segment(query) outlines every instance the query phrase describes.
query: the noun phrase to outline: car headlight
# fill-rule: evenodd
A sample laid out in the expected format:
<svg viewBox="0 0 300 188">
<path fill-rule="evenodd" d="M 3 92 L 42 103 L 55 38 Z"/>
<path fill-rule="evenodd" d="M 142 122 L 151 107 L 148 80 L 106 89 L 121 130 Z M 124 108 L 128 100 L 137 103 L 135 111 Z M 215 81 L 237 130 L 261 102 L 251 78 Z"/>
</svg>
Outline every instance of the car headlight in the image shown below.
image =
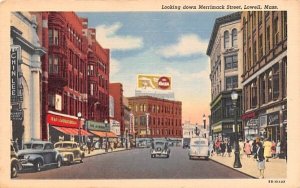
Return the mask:
<svg viewBox="0 0 300 188">
<path fill-rule="evenodd" d="M 24 159 L 30 160 L 28 159 L 30 159 L 30 155 L 24 155 Z"/>
</svg>

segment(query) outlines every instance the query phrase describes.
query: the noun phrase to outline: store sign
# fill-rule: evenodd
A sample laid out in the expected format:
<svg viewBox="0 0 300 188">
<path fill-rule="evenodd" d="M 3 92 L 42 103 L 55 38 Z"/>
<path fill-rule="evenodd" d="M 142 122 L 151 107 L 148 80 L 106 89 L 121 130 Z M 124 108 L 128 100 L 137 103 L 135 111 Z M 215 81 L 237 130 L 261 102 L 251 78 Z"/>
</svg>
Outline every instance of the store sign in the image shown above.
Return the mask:
<svg viewBox="0 0 300 188">
<path fill-rule="evenodd" d="M 88 121 L 86 121 L 86 123 L 88 130 L 103 131 L 110 131 L 109 123 L 108 125 L 107 123 L 107 127 L 106 127 L 104 122 Z"/>
<path fill-rule="evenodd" d="M 273 113 L 267 114 L 267 125 L 278 125 L 279 123 L 279 112 L 275 112 Z"/>
<path fill-rule="evenodd" d="M 20 66 L 21 58 L 21 47 L 17 45 L 12 45 L 11 47 L 10 58 L 11 70 L 10 74 L 11 78 L 11 103 L 14 103 L 23 101 L 22 85 L 20 77 L 22 77 L 22 74 L 19 69 L 20 69 L 19 64 Z"/>
<path fill-rule="evenodd" d="M 258 119 L 251 119 L 247 121 L 246 125 L 249 127 L 256 127 L 258 124 Z"/>
<path fill-rule="evenodd" d="M 75 119 L 67 117 L 59 116 L 60 115 L 47 114 L 47 123 L 51 125 L 63 127 L 76 128 L 78 128 L 79 122 L 79 120 L 77 119 Z"/>
<path fill-rule="evenodd" d="M 141 74 L 137 76 L 137 87 L 138 89 L 155 90 L 171 90 L 171 86 L 172 82 L 171 83 L 171 78 L 170 76 L 160 75 L 147 75 Z"/>
<path fill-rule="evenodd" d="M 55 96 L 55 109 L 59 111 L 62 111 L 62 96 L 57 94 Z"/>
<path fill-rule="evenodd" d="M 22 108 L 21 109 L 20 105 L 13 105 L 11 111 L 11 115 L 10 113 L 11 120 L 18 121 L 22 121 L 24 117 L 24 112 Z"/>
<path fill-rule="evenodd" d="M 214 126 L 213 129 L 214 132 L 221 132 L 222 130 L 222 125 L 216 125 L 218 126 Z"/>
</svg>

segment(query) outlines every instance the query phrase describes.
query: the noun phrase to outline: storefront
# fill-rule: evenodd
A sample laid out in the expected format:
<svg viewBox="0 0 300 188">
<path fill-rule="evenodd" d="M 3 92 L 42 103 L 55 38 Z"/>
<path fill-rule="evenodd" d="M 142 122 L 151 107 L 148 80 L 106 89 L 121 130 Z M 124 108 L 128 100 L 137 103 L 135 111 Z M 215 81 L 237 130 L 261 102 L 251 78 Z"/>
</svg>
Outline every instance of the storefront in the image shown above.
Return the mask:
<svg viewBox="0 0 300 188">
<path fill-rule="evenodd" d="M 104 122 L 98 122 L 89 120 L 85 122 L 86 126 L 88 131 L 93 134 L 92 140 L 95 145 L 96 148 L 105 148 L 106 146 L 106 142 L 108 139 L 108 142 L 117 142 L 117 135 L 114 133 L 110 131 L 110 126 L 108 123 L 106 126 Z"/>
<path fill-rule="evenodd" d="M 222 140 L 222 124 L 219 124 L 212 127 L 212 132 L 213 140 L 216 140 L 217 138 Z"/>
<path fill-rule="evenodd" d="M 267 114 L 267 120 L 266 135 L 268 139 L 271 139 L 271 141 L 275 141 L 280 138 L 280 134 L 279 119 L 279 111 L 278 111 L 271 113 Z"/>
<path fill-rule="evenodd" d="M 79 120 L 77 117 L 58 113 L 49 111 L 47 115 L 47 119 L 49 140 L 54 143 L 58 141 L 65 140 L 69 141 L 84 142 L 84 137 L 88 136 L 92 135 L 85 130 L 84 130 L 82 124 L 83 126 L 84 119 Z"/>
</svg>

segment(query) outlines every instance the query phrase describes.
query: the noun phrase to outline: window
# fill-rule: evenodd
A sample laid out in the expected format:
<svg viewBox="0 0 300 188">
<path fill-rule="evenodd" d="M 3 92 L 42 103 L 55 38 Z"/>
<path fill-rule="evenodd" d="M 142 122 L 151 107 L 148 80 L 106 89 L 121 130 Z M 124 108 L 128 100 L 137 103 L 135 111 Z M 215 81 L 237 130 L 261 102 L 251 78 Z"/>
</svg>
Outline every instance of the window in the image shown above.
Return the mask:
<svg viewBox="0 0 300 188">
<path fill-rule="evenodd" d="M 270 49 L 270 26 L 267 26 L 266 33 L 266 53 L 267 55 L 267 51 L 268 53 Z"/>
<path fill-rule="evenodd" d="M 93 76 L 94 74 L 94 66 L 93 65 L 89 65 L 88 68 L 88 75 Z"/>
<path fill-rule="evenodd" d="M 257 90 L 256 81 L 254 81 L 251 85 L 251 108 L 255 108 L 257 105 Z"/>
<path fill-rule="evenodd" d="M 272 87 L 273 89 L 272 84 L 273 83 L 272 79 L 273 81 L 272 76 L 272 71 L 270 71 L 268 75 L 268 101 L 269 103 L 272 99 Z"/>
<path fill-rule="evenodd" d="M 225 70 L 236 68 L 237 68 L 237 62 L 238 60 L 237 55 L 232 55 L 234 56 L 229 56 L 225 57 Z"/>
<path fill-rule="evenodd" d="M 261 35 L 263 34 L 259 35 L 259 45 L 258 43 L 259 47 L 258 56 L 259 56 L 259 60 L 262 58 L 263 54 L 263 35 Z"/>
<path fill-rule="evenodd" d="M 247 61 L 249 61 L 247 63 L 250 69 L 251 65 L 252 67 L 251 56 L 251 47 L 249 47 L 248 52 L 248 56 L 246 57 L 248 57 Z"/>
<path fill-rule="evenodd" d="M 273 75 L 273 100 L 274 100 L 278 99 L 279 95 L 279 65 L 278 63 L 274 65 L 273 70 L 274 74 Z"/>
<path fill-rule="evenodd" d="M 147 119 L 146 116 L 140 116 L 140 125 L 145 126 L 147 125 L 147 121 L 146 123 Z"/>
<path fill-rule="evenodd" d="M 274 33 L 273 31 L 274 41 L 274 45 L 278 44 L 279 42 L 279 35 L 278 22 L 278 18 L 277 16 L 274 20 L 273 27 L 273 29 Z"/>
<path fill-rule="evenodd" d="M 58 30 L 54 30 L 53 33 L 54 45 L 58 45 L 59 43 Z"/>
<path fill-rule="evenodd" d="M 229 48 L 229 33 L 230 32 L 226 31 L 224 33 L 224 47 L 225 49 Z"/>
<path fill-rule="evenodd" d="M 287 57 L 285 57 L 282 62 L 282 80 L 281 78 L 282 82 L 282 93 L 283 97 L 286 97 L 287 95 Z"/>
<path fill-rule="evenodd" d="M 234 113 L 232 101 L 231 99 L 226 99 L 225 104 L 225 116 L 226 118 L 234 116 Z"/>
<path fill-rule="evenodd" d="M 92 95 L 93 97 L 94 93 L 94 84 L 90 84 L 90 95 Z"/>
<path fill-rule="evenodd" d="M 48 36 L 49 44 L 52 45 L 53 43 L 53 31 L 54 30 L 50 29 L 48 31 Z"/>
<path fill-rule="evenodd" d="M 244 16 L 243 21 L 243 44 L 247 43 L 246 42 L 246 19 Z"/>
<path fill-rule="evenodd" d="M 57 56 L 50 55 L 49 54 L 48 59 L 49 73 L 52 74 L 58 74 L 58 61 L 59 61 Z"/>
<path fill-rule="evenodd" d="M 257 47 L 256 43 L 257 45 L 256 41 L 254 41 L 253 48 L 253 63 L 255 64 L 257 61 Z"/>
<path fill-rule="evenodd" d="M 50 94 L 49 92 L 48 97 L 48 106 L 54 108 L 55 106 L 55 95 L 54 94 Z"/>
<path fill-rule="evenodd" d="M 283 36 L 286 37 L 287 37 L 287 11 L 284 11 L 283 14 Z"/>
<path fill-rule="evenodd" d="M 232 45 L 233 47 L 237 47 L 237 29 L 233 29 L 232 32 Z"/>
<path fill-rule="evenodd" d="M 238 86 L 238 76 L 229 76 L 231 77 L 226 77 L 226 90 L 230 90 L 234 88 L 237 88 Z"/>
</svg>

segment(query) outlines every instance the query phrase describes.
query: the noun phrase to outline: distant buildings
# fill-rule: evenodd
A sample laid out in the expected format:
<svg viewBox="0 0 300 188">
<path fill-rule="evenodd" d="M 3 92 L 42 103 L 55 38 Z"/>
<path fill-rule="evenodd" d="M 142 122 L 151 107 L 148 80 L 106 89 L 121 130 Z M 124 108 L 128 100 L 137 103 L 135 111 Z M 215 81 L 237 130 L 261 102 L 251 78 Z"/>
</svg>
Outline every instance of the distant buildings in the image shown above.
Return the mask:
<svg viewBox="0 0 300 188">
<path fill-rule="evenodd" d="M 182 138 L 182 128 L 181 124 L 182 118 L 182 103 L 179 101 L 174 101 L 163 99 L 156 98 L 148 96 L 140 96 L 138 97 L 128 97 L 129 103 L 129 107 L 133 115 L 133 122 L 136 133 L 139 138 L 143 137 L 144 138 L 148 137 L 155 138 L 166 138 L 164 137 L 173 138 Z"/>
</svg>

